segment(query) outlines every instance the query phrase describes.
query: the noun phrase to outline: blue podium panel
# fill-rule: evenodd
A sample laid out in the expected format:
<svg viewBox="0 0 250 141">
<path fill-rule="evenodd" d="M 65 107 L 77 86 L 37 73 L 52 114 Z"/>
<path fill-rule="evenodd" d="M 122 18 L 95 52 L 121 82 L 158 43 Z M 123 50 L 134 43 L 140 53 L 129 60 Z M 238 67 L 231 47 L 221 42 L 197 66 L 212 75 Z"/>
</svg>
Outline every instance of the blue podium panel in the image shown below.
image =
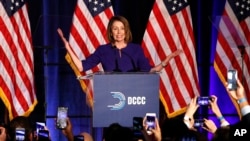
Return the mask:
<svg viewBox="0 0 250 141">
<path fill-rule="evenodd" d="M 93 75 L 94 102 L 93 111 L 93 127 L 108 127 L 112 123 L 118 123 L 124 126 L 128 127 L 132 127 L 133 123 L 133 117 L 144 117 L 147 112 L 154 113 L 159 117 L 159 75 L 154 73 L 101 73 Z"/>
</svg>

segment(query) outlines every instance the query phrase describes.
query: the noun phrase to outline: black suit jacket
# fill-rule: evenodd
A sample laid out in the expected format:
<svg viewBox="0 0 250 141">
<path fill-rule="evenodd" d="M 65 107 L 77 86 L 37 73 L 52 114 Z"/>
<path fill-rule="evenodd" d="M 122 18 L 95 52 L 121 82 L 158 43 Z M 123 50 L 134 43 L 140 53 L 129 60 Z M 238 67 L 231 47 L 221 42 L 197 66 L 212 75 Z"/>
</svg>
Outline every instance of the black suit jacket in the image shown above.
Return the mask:
<svg viewBox="0 0 250 141">
<path fill-rule="evenodd" d="M 244 115 L 241 120 L 237 123 L 232 125 L 230 125 L 230 140 L 233 141 L 250 141 L 250 113 L 249 113 L 245 115 Z"/>
</svg>

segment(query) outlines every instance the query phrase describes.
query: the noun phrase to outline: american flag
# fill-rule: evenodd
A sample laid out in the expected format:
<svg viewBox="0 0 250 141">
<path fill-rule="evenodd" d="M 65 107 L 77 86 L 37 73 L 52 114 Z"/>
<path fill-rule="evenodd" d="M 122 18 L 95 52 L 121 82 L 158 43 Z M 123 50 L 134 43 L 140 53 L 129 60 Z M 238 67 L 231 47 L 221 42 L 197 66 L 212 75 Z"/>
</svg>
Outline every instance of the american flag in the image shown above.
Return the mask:
<svg viewBox="0 0 250 141">
<path fill-rule="evenodd" d="M 88 56 L 95 51 L 96 47 L 100 46 L 99 45 L 107 43 L 106 35 L 107 27 L 110 18 L 114 15 L 111 3 L 111 0 L 78 0 L 75 8 L 69 39 L 69 43 L 72 48 L 74 52 L 78 57 L 80 60 L 84 59 Z M 90 80 L 79 80 L 82 88 L 85 93 L 87 94 L 90 106 L 92 106 L 92 91 L 91 87 L 92 85 Z M 86 75 L 84 74 L 79 72 L 71 61 L 69 56 L 67 53 L 66 58 L 66 59 L 69 63 L 77 76 L 82 75 Z M 99 65 L 97 67 L 93 69 L 86 72 L 84 73 L 89 74 L 98 71 L 102 71 L 102 67 L 103 66 Z"/>
<path fill-rule="evenodd" d="M 248 101 L 250 101 L 250 43 L 250 0 L 227 0 L 225 4 L 224 11 L 220 19 L 218 26 L 218 32 L 214 62 L 214 67 L 218 75 L 224 84 L 227 80 L 227 71 L 230 69 L 236 69 L 238 72 L 238 77 L 241 81 L 243 83 Z"/>
<path fill-rule="evenodd" d="M 150 59 L 152 64 L 156 65 L 160 63 L 166 56 L 178 49 L 182 49 L 183 53 L 171 60 L 166 68 L 161 71 L 160 75 L 160 99 L 165 108 L 168 117 L 172 117 L 184 112 L 191 99 L 196 95 L 199 95 L 198 75 L 197 70 L 196 58 L 195 53 L 195 44 L 193 32 L 192 21 L 189 4 L 187 0 L 156 0 L 150 15 L 146 30 L 143 39 L 142 45 L 144 49 L 145 53 Z"/>
<path fill-rule="evenodd" d="M 0 55 L 1 60 L 0 65 L 0 96 L 3 101 L 9 112 L 9 118 L 11 119 L 17 116 L 22 115 L 26 115 L 28 116 L 30 112 L 32 112 L 37 102 L 34 87 L 34 79 L 33 52 L 31 35 L 26 3 L 24 0 L 1 0 L 0 5 Z"/>
</svg>

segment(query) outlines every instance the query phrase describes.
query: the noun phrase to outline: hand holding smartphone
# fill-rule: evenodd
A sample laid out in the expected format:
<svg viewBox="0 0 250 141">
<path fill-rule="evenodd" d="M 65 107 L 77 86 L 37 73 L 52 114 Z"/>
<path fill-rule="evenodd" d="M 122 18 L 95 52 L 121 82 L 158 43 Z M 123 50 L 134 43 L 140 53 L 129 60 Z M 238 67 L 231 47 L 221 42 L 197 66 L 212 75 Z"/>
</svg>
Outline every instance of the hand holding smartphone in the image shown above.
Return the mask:
<svg viewBox="0 0 250 141">
<path fill-rule="evenodd" d="M 60 129 L 65 129 L 67 125 L 68 108 L 66 107 L 58 107 L 57 116 L 57 122 L 56 120 L 57 124 L 57 128 Z"/>
<path fill-rule="evenodd" d="M 155 129 L 156 125 L 155 121 L 156 117 L 156 113 L 146 113 L 146 121 L 147 129 L 146 130 L 149 135 L 152 134 L 152 131 L 150 130 Z"/>
</svg>

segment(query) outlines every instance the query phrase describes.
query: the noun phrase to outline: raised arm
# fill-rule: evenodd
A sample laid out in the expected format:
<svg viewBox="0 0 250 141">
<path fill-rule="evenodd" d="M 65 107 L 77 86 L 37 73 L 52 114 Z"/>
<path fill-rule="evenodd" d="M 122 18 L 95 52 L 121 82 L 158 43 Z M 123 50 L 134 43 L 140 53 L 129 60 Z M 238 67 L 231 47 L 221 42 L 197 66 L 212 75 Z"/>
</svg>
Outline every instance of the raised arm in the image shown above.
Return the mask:
<svg viewBox="0 0 250 141">
<path fill-rule="evenodd" d="M 184 116 L 184 119 L 183 120 L 185 124 L 186 124 L 189 129 L 194 129 L 194 115 L 197 110 L 199 106 L 197 103 L 197 96 L 193 98 L 192 98 L 187 108 L 186 112 Z"/>
<path fill-rule="evenodd" d="M 66 128 L 62 130 L 63 135 L 67 138 L 68 141 L 74 141 L 74 137 L 72 127 L 73 129 L 71 122 L 69 118 L 67 118 L 67 124 Z"/>
<path fill-rule="evenodd" d="M 81 60 L 77 57 L 71 48 L 68 41 L 66 39 L 63 34 L 62 30 L 59 28 L 58 27 L 57 31 L 64 44 L 67 51 L 71 58 L 73 62 L 76 66 L 80 72 L 83 71 L 83 68 Z"/>
<path fill-rule="evenodd" d="M 183 51 L 179 49 L 169 55 L 159 64 L 151 69 L 150 72 L 159 72 L 164 68 L 165 68 L 171 59 L 183 52 Z"/>
<path fill-rule="evenodd" d="M 237 84 L 238 86 L 236 92 L 235 90 L 231 90 L 231 92 L 227 87 L 228 84 L 226 82 L 225 86 L 227 90 L 227 91 L 235 101 L 237 101 L 238 104 L 240 109 L 241 109 L 241 115 L 243 116 L 249 113 L 250 113 L 250 106 L 248 102 L 246 97 L 244 88 L 239 79 L 237 79 Z"/>
<path fill-rule="evenodd" d="M 210 102 L 210 107 L 213 112 L 216 116 L 220 122 L 221 127 L 222 126 L 226 126 L 229 125 L 228 121 L 224 118 L 221 112 L 217 103 L 217 97 L 215 95 L 211 95 L 212 100 Z"/>
</svg>

